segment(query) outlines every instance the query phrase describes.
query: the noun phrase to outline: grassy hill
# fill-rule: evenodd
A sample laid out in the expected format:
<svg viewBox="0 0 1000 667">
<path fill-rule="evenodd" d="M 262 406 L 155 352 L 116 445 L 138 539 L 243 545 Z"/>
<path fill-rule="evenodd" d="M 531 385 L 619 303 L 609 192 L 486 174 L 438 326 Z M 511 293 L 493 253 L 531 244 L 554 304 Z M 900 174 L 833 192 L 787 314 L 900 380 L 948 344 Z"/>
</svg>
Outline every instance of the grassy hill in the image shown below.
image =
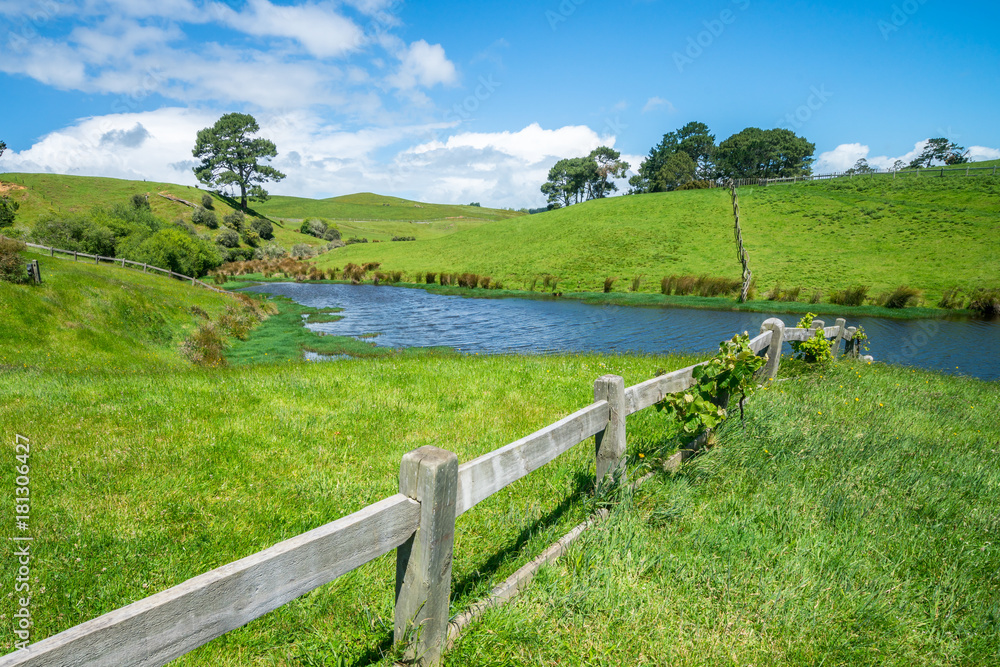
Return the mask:
<svg viewBox="0 0 1000 667">
<path fill-rule="evenodd" d="M 924 290 L 926 296 L 935 300 L 946 289 L 954 287 L 996 286 L 1000 272 L 1000 177 L 982 176 L 937 178 L 929 175 L 894 179 L 882 176 L 739 189 L 743 237 L 761 293 L 779 282 L 788 287 L 802 287 L 804 296 L 863 283 L 878 291 L 906 284 Z M 601 291 L 606 276 L 621 277 L 616 289 L 623 290 L 634 276 L 643 275 L 642 291 L 659 291 L 659 278 L 671 274 L 707 274 L 735 278 L 741 275 L 732 234 L 732 211 L 727 190 L 718 189 L 641 195 L 594 201 L 528 217 L 517 218 L 416 243 L 354 246 L 336 250 L 320 258 L 321 267 L 377 261 L 388 270 L 471 272 L 503 279 L 508 287 L 522 286 L 540 274 L 558 275 L 562 291 Z"/>
<path fill-rule="evenodd" d="M 370 193 L 360 193 L 318 200 L 284 196 L 274 196 L 266 202 L 256 205 L 256 209 L 270 217 L 292 218 L 321 217 L 337 221 L 342 220 L 365 221 L 371 220 L 426 221 L 450 219 L 470 219 L 488 221 L 505 219 L 525 215 L 519 212 L 501 209 L 494 209 L 465 205 L 449 205 L 424 203 Z"/>
<path fill-rule="evenodd" d="M 252 213 L 271 219 L 274 227 L 274 240 L 287 249 L 296 244 L 323 245 L 324 241 L 298 231 L 301 220 L 315 218 L 334 223 L 345 238 L 366 238 L 370 241 L 389 241 L 394 237 L 436 238 L 494 221 L 523 216 L 520 212 L 471 206 L 429 204 L 365 193 L 320 200 L 294 197 L 276 196 L 264 203 L 251 203 Z M 158 195 L 163 193 L 200 205 L 203 194 L 209 194 L 213 200 L 213 208 L 219 219 L 237 209 L 238 201 L 195 187 L 164 183 L 108 178 L 47 174 L 12 174 L 0 174 L 0 194 L 7 194 L 20 204 L 17 220 L 18 227 L 29 229 L 43 215 L 84 215 L 96 207 L 107 207 L 128 201 L 134 194 L 147 194 L 154 215 L 168 222 L 179 220 L 190 222 L 193 208 Z M 198 232 L 214 237 L 221 231 L 198 226 Z"/>
</svg>

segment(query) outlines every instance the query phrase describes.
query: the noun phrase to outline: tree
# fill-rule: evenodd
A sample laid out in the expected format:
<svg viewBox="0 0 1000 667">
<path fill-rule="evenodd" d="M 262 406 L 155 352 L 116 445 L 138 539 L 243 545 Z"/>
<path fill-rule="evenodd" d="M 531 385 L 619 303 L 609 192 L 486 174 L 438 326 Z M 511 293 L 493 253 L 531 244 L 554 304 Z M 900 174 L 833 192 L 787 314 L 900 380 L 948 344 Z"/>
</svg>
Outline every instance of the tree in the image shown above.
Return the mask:
<svg viewBox="0 0 1000 667">
<path fill-rule="evenodd" d="M 210 186 L 238 185 L 241 193 L 241 208 L 246 211 L 248 198 L 255 201 L 266 201 L 270 196 L 260 184 L 270 180 L 279 181 L 285 178 L 285 174 L 266 164 L 261 164 L 257 161 L 277 157 L 277 149 L 272 141 L 261 138 L 255 138 L 250 135 L 259 131 L 259 124 L 250 114 L 231 113 L 223 116 L 210 128 L 206 128 L 198 132 L 193 155 L 203 161 L 193 170 L 199 181 Z"/>
<path fill-rule="evenodd" d="M 945 138 L 933 138 L 928 140 L 922 152 L 910 164 L 910 168 L 931 167 L 936 162 L 950 165 L 968 162 L 968 151 Z"/>
<path fill-rule="evenodd" d="M 894 162 L 891 168 L 892 171 L 896 172 L 906 168 L 906 164 L 902 159 L 898 159 L 894 161 Z"/>
<path fill-rule="evenodd" d="M 19 203 L 10 199 L 9 197 L 5 196 L 0 197 L 0 229 L 13 225 L 16 213 L 19 208 Z"/>
<path fill-rule="evenodd" d="M 7 146 L 4 141 L 0 141 L 0 156 L 1 158 L 3 154 L 7 148 Z"/>
<path fill-rule="evenodd" d="M 583 200 L 589 184 L 598 179 L 598 172 L 596 162 L 587 156 L 578 158 L 568 158 L 560 160 L 549 170 L 547 182 L 541 186 L 542 193 L 546 195 L 547 200 L 552 207 L 568 206 Z"/>
<path fill-rule="evenodd" d="M 844 172 L 849 175 L 860 174 L 871 174 L 878 170 L 868 164 L 866 158 L 859 158 L 853 167 Z"/>
<path fill-rule="evenodd" d="M 657 176 L 671 157 L 679 152 L 686 154 L 694 166 L 690 180 L 696 177 L 700 179 L 711 179 L 715 177 L 715 168 L 713 159 L 716 148 L 715 137 L 704 123 L 693 121 L 675 131 L 663 135 L 659 144 L 651 149 L 646 159 L 639 167 L 638 175 L 631 177 L 629 182 L 632 187 L 629 193 L 659 192 L 669 188 L 663 184 L 677 182 L 678 167 L 683 164 L 686 169 L 687 161 L 673 159 L 670 175 Z"/>
<path fill-rule="evenodd" d="M 815 150 L 814 144 L 786 129 L 762 130 L 751 126 L 721 142 L 715 152 L 715 159 L 720 175 L 731 178 L 770 178 L 808 175 L 811 171 L 812 156 Z"/>
<path fill-rule="evenodd" d="M 618 190 L 617 186 L 611 179 L 624 177 L 625 173 L 629 168 L 629 164 L 620 159 L 620 152 L 606 146 L 601 146 L 590 152 L 589 159 L 593 160 L 597 168 L 596 173 L 597 178 L 591 183 L 591 198 L 605 198 L 607 194 Z"/>
<path fill-rule="evenodd" d="M 696 174 L 696 165 L 694 161 L 686 152 L 678 151 L 668 156 L 665 162 L 653 178 L 651 191 L 658 192 L 671 191 L 693 180 Z"/>
</svg>

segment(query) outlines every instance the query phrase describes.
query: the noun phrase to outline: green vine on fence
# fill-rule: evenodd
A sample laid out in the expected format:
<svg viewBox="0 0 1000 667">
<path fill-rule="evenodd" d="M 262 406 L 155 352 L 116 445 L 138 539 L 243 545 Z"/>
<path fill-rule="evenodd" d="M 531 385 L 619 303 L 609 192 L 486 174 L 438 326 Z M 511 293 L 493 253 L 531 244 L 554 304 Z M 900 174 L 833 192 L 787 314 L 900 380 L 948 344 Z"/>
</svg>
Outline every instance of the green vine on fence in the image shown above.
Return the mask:
<svg viewBox="0 0 1000 667">
<path fill-rule="evenodd" d="M 727 417 L 726 405 L 730 397 L 738 395 L 741 415 L 744 401 L 757 386 L 755 375 L 757 371 L 765 362 L 765 358 L 757 356 L 749 346 L 749 336 L 746 332 L 721 343 L 719 353 L 706 363 L 695 367 L 691 373 L 696 384 L 685 391 L 669 395 L 656 404 L 657 411 L 663 411 L 677 419 L 686 434 L 695 434 L 714 428 Z"/>
<path fill-rule="evenodd" d="M 814 336 L 805 341 L 794 341 L 790 343 L 796 357 L 810 363 L 826 363 L 833 360 L 832 341 L 827 339 L 822 329 L 816 329 Z M 797 328 L 810 329 L 817 315 L 812 313 L 808 313 L 798 322 Z"/>
</svg>

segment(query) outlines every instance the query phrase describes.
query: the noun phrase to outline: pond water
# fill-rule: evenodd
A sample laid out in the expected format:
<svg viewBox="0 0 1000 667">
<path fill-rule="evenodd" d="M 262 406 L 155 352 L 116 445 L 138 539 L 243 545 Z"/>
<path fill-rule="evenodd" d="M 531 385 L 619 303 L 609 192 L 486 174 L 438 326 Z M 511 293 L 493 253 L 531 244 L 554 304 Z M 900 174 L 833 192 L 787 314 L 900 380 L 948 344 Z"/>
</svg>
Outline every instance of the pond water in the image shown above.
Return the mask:
<svg viewBox="0 0 1000 667">
<path fill-rule="evenodd" d="M 378 332 L 371 342 L 388 347 L 414 347 L 449 346 L 468 353 L 633 352 L 643 353 L 695 352 L 713 353 L 719 342 L 745 330 L 756 336 L 763 321 L 775 316 L 794 327 L 800 316 L 792 315 L 682 309 L 592 305 L 570 300 L 486 299 L 439 295 L 419 289 L 367 285 L 274 283 L 248 288 L 253 291 L 284 296 L 304 305 L 318 308 L 343 307 L 340 321 L 307 325 L 314 331 L 354 337 Z M 870 352 L 877 361 L 908 365 L 993 380 L 1000 380 L 1000 321 L 962 320 L 900 320 L 848 317 L 848 326 L 863 326 L 870 338 Z M 834 325 L 835 316 L 824 316 L 827 326 Z"/>
</svg>

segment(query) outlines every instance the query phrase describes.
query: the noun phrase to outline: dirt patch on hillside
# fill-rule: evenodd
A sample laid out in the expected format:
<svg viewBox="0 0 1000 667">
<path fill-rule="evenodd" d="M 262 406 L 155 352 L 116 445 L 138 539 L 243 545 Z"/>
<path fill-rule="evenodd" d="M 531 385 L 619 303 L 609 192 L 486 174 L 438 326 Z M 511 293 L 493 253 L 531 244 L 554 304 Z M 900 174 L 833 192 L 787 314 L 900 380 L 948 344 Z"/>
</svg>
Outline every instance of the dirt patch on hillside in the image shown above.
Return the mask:
<svg viewBox="0 0 1000 667">
<path fill-rule="evenodd" d="M 26 190 L 26 187 L 17 184 L 0 182 L 0 195 L 5 195 L 13 191 L 22 190 Z"/>
</svg>

